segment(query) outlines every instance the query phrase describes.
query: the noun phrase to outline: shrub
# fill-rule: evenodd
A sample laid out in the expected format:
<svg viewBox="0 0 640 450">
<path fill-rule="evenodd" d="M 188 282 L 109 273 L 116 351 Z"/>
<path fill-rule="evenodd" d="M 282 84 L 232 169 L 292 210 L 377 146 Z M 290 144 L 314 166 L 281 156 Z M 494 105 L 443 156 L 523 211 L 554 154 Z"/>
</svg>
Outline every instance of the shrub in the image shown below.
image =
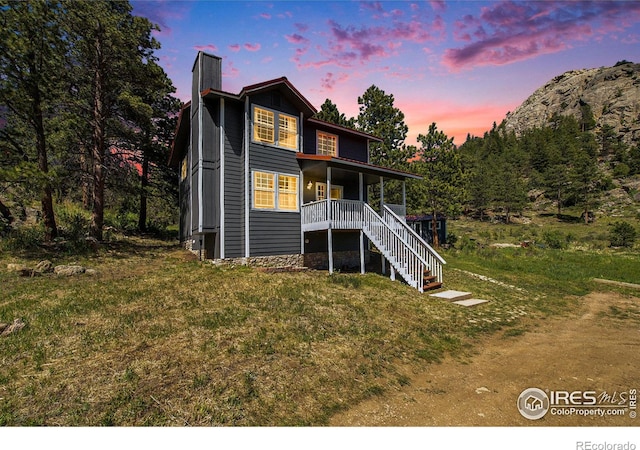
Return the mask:
<svg viewBox="0 0 640 450">
<path fill-rule="evenodd" d="M 561 232 L 557 231 L 544 231 L 542 237 L 543 241 L 549 248 L 558 249 L 566 249 L 568 245 L 567 239 Z"/>
<path fill-rule="evenodd" d="M 630 173 L 630 168 L 627 164 L 623 163 L 618 163 L 613 170 L 613 176 L 616 178 L 622 178 L 628 176 Z"/>
<path fill-rule="evenodd" d="M 618 221 L 613 224 L 609 237 L 611 247 L 633 247 L 637 234 L 637 232 L 633 226 L 627 222 Z"/>
</svg>

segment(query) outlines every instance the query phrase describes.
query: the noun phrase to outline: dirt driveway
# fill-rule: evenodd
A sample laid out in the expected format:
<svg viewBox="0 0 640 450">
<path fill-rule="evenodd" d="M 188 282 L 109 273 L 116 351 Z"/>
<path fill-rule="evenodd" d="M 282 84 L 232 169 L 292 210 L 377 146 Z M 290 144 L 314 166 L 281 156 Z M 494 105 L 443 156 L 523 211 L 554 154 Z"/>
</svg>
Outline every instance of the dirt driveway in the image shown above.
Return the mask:
<svg viewBox="0 0 640 450">
<path fill-rule="evenodd" d="M 640 298 L 613 293 L 593 293 L 580 299 L 581 305 L 576 313 L 532 325 L 527 333 L 514 337 L 491 336 L 476 344 L 478 353 L 464 361 L 449 358 L 439 364 L 434 364 L 424 373 L 410 374 L 411 384 L 397 391 L 367 401 L 333 418 L 331 425 L 341 426 L 640 426 L 640 418 L 630 418 L 629 399 L 622 403 L 627 407 L 623 416 L 611 416 L 609 411 L 616 408 L 600 408 L 604 416 L 553 415 L 550 409 L 542 419 L 530 420 L 519 414 L 516 401 L 523 390 L 534 387 L 546 391 L 596 391 L 599 406 L 602 394 L 611 396 L 603 405 L 610 406 L 627 397 L 633 389 L 640 390 Z"/>
</svg>

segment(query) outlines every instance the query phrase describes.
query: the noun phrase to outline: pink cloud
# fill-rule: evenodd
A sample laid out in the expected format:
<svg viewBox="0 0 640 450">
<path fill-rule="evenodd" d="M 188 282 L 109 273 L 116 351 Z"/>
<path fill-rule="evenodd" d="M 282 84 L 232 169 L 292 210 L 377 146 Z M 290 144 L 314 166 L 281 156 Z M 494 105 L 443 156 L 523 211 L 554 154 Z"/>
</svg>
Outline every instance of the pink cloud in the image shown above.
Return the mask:
<svg viewBox="0 0 640 450">
<path fill-rule="evenodd" d="M 368 10 L 378 12 L 383 12 L 384 10 L 382 6 L 381 2 L 377 1 L 373 2 L 362 1 L 361 3 L 360 1 L 361 8 L 364 10 Z"/>
<path fill-rule="evenodd" d="M 446 11 L 447 8 L 446 3 L 444 0 L 432 0 L 429 2 L 432 9 L 437 12 L 442 12 Z"/>
<path fill-rule="evenodd" d="M 135 15 L 145 17 L 153 23 L 158 25 L 161 30 L 155 34 L 171 36 L 173 31 L 169 24 L 172 20 L 183 20 L 188 14 L 191 7 L 187 2 L 176 2 L 165 0 L 159 0 L 152 2 L 138 1 L 132 3 L 133 7 L 133 12 Z"/>
<path fill-rule="evenodd" d="M 241 48 L 242 47 L 238 44 L 232 44 L 227 47 L 233 52 L 239 52 Z"/>
<path fill-rule="evenodd" d="M 349 75 L 345 73 L 338 74 L 337 77 L 333 72 L 328 72 L 321 80 L 321 87 L 331 92 L 336 84 L 337 83 L 344 83 L 349 79 Z"/>
<path fill-rule="evenodd" d="M 272 18 L 271 14 L 265 13 L 261 13 L 260 16 L 263 19 L 270 20 Z"/>
<path fill-rule="evenodd" d="M 202 51 L 218 52 L 218 47 L 213 44 L 209 44 L 205 45 L 196 45 L 193 47 L 195 50 Z"/>
<path fill-rule="evenodd" d="M 467 15 L 454 23 L 454 39 L 468 43 L 461 47 L 446 49 L 441 62 L 453 72 L 466 68 L 490 65 L 502 65 L 524 60 L 543 54 L 554 53 L 571 47 L 574 43 L 591 38 L 600 38 L 609 33 L 622 31 L 640 18 L 640 2 L 522 2 L 504 1 L 497 4 L 482 8 L 478 16 Z"/>
<path fill-rule="evenodd" d="M 333 18 L 327 21 L 328 30 L 317 30 L 312 44 L 303 31 L 308 29 L 308 25 L 296 24 L 297 33 L 284 35 L 288 42 L 297 45 L 296 52 L 291 59 L 300 70 L 331 65 L 341 68 L 349 68 L 360 67 L 372 61 L 377 61 L 400 54 L 405 51 L 405 44 L 423 44 L 427 42 L 441 41 L 445 35 L 445 25 L 443 19 L 439 16 L 428 19 L 419 14 L 414 15 L 408 20 L 403 20 L 405 12 L 399 9 L 385 11 L 382 2 L 360 2 L 361 10 L 373 12 L 373 19 L 381 19 L 373 24 L 355 25 L 345 24 Z M 406 7 L 415 10 L 420 9 L 418 5 Z"/>
<path fill-rule="evenodd" d="M 303 33 L 304 33 L 309 30 L 309 25 L 301 23 L 295 23 L 294 25 L 298 32 Z"/>
<path fill-rule="evenodd" d="M 261 48 L 261 44 L 259 43 L 252 44 L 250 43 L 245 43 L 243 47 L 248 51 L 253 52 L 259 51 Z"/>
<path fill-rule="evenodd" d="M 296 33 L 295 33 L 291 35 L 285 35 L 285 39 L 289 42 L 293 44 L 305 44 L 310 43 L 308 39 Z"/>
<path fill-rule="evenodd" d="M 240 74 L 240 70 L 235 67 L 234 63 L 230 59 L 226 59 L 224 65 L 223 63 L 223 67 L 222 74 L 224 78 L 232 79 L 237 78 Z"/>
</svg>

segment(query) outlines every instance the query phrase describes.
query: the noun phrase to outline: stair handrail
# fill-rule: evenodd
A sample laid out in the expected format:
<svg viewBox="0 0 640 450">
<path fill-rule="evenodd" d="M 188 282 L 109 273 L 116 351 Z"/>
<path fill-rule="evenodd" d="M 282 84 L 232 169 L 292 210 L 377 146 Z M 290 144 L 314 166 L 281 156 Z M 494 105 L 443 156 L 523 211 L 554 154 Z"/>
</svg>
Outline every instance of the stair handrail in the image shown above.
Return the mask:
<svg viewBox="0 0 640 450">
<path fill-rule="evenodd" d="M 363 214 L 370 216 L 363 223 L 363 230 L 373 242 L 381 251 L 385 257 L 390 263 L 411 286 L 423 293 L 423 276 L 425 268 L 428 266 L 428 262 L 397 233 L 370 205 L 363 203 Z M 396 239 L 396 242 L 384 242 L 384 237 L 377 234 L 370 226 L 377 224 L 382 227 Z M 413 259 L 407 258 L 401 259 L 401 256 L 397 252 L 403 250 L 406 252 L 405 256 L 411 255 Z M 390 245 L 392 249 L 386 249 Z M 385 247 L 386 251 L 381 247 Z"/>
<path fill-rule="evenodd" d="M 404 221 L 399 217 L 389 208 L 385 205 L 383 205 L 384 209 L 394 217 L 404 230 L 408 232 L 415 238 L 442 264 L 446 264 L 446 261 L 418 234 Z"/>
</svg>

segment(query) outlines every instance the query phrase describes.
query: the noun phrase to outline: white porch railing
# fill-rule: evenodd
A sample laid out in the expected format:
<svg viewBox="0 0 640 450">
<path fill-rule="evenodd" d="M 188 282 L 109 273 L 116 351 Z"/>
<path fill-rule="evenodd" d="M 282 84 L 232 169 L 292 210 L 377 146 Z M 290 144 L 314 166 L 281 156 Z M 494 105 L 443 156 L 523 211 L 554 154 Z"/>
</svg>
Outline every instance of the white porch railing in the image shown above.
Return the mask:
<svg viewBox="0 0 640 450">
<path fill-rule="evenodd" d="M 405 221 L 406 212 L 406 208 L 405 205 L 401 204 L 394 204 L 384 203 L 384 206 L 387 207 L 397 215 L 401 220 Z"/>
<path fill-rule="evenodd" d="M 361 229 L 379 250 L 392 266 L 405 280 L 411 286 L 423 293 L 423 277 L 426 268 L 436 276 L 438 281 L 442 283 L 442 264 L 446 263 L 433 249 L 412 230 L 386 205 L 383 209 L 383 216 L 378 215 L 369 205 L 363 202 L 350 200 L 322 200 L 303 205 L 301 209 L 302 231 L 314 231 L 331 228 L 336 229 Z"/>
<path fill-rule="evenodd" d="M 447 263 L 438 253 L 394 212 L 386 205 L 384 205 L 383 212 L 383 219 L 390 227 L 396 231 L 400 237 L 426 261 L 432 275 L 436 276 L 436 281 L 443 282 L 442 270 L 443 272 L 443 265 Z"/>
</svg>

